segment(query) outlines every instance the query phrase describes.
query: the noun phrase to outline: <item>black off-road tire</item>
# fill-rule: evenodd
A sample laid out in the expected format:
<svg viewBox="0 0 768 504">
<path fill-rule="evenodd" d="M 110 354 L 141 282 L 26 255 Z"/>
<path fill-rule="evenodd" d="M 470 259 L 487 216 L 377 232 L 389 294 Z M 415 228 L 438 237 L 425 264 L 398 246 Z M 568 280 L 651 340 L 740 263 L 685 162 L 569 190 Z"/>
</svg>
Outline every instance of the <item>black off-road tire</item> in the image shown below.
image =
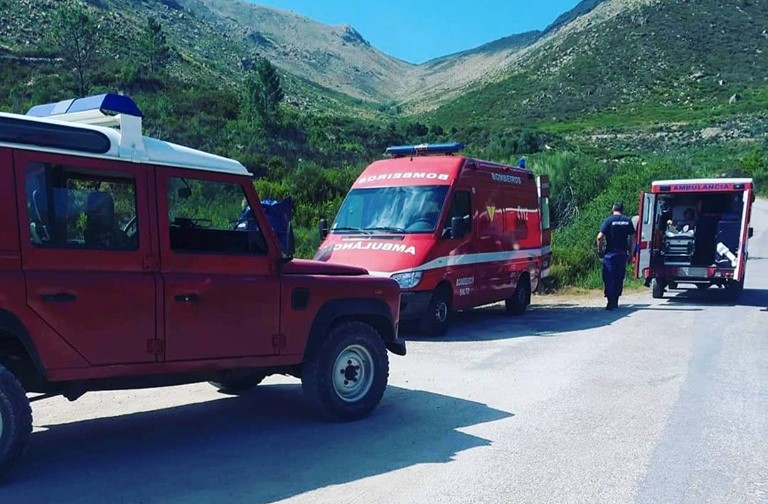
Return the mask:
<svg viewBox="0 0 768 504">
<path fill-rule="evenodd" d="M 527 276 L 521 279 L 520 279 L 516 287 L 515 292 L 512 297 L 505 300 L 505 309 L 507 313 L 516 316 L 520 316 L 525 313 L 531 294 L 530 280 Z"/>
<path fill-rule="evenodd" d="M 322 342 L 308 355 L 302 371 L 302 386 L 305 398 L 313 409 L 324 418 L 335 421 L 352 421 L 366 417 L 377 407 L 387 386 L 389 367 L 387 351 L 381 335 L 369 324 L 358 321 L 346 321 L 333 327 Z"/>
<path fill-rule="evenodd" d="M 217 389 L 220 393 L 231 395 L 239 395 L 249 391 L 261 383 L 267 377 L 266 373 L 256 372 L 250 372 L 246 373 L 234 373 L 230 376 L 226 378 L 222 378 L 217 381 L 208 382 Z"/>
<path fill-rule="evenodd" d="M 653 278 L 651 283 L 652 297 L 655 299 L 659 299 L 663 298 L 665 287 L 665 283 L 656 278 Z"/>
<path fill-rule="evenodd" d="M 445 335 L 450 322 L 452 312 L 451 301 L 451 293 L 449 288 L 445 286 L 439 286 L 433 293 L 426 311 L 422 316 L 420 322 L 420 329 L 423 334 L 433 337 L 440 337 Z"/>
<path fill-rule="evenodd" d="M 0 480 L 13 467 L 26 448 L 32 429 L 32 414 L 29 401 L 23 388 L 14 375 L 0 364 Z"/>
</svg>

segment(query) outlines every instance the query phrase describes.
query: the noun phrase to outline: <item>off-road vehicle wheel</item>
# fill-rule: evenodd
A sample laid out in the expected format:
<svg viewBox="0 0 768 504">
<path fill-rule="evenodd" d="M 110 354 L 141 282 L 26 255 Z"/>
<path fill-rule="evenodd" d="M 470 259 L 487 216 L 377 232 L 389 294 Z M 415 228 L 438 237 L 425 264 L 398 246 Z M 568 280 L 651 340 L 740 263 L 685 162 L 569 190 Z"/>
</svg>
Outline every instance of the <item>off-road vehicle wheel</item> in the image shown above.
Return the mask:
<svg viewBox="0 0 768 504">
<path fill-rule="evenodd" d="M 653 299 L 659 299 L 663 298 L 664 290 L 665 290 L 665 286 L 664 282 L 656 278 L 653 278 L 651 283 L 652 295 Z"/>
<path fill-rule="evenodd" d="M 451 314 L 451 292 L 447 287 L 442 286 L 435 290 L 430 300 L 427 310 L 423 315 L 420 322 L 420 326 L 421 332 L 428 336 L 437 337 L 445 335 L 448 327 Z"/>
<path fill-rule="evenodd" d="M 368 416 L 380 402 L 388 382 L 389 364 L 385 346 L 380 334 L 369 324 L 358 321 L 348 321 L 335 326 L 318 346 L 308 355 L 302 371 L 302 384 L 304 395 L 314 410 L 324 417 L 332 420 L 341 421 L 355 420 Z"/>
<path fill-rule="evenodd" d="M 14 375 L 0 364 L 0 479 L 12 467 L 23 453 L 25 449 L 32 430 L 32 415 L 30 405 L 23 388 Z"/>
<path fill-rule="evenodd" d="M 526 310 L 530 296 L 530 282 L 527 276 L 518 281 L 514 295 L 510 298 L 505 300 L 505 308 L 506 312 L 512 315 L 517 316 L 523 315 Z"/>
<path fill-rule="evenodd" d="M 255 371 L 248 371 L 242 372 L 234 371 L 227 376 L 214 381 L 208 382 L 215 387 L 221 393 L 233 395 L 240 395 L 252 389 L 262 382 L 266 377 L 266 373 Z"/>
</svg>

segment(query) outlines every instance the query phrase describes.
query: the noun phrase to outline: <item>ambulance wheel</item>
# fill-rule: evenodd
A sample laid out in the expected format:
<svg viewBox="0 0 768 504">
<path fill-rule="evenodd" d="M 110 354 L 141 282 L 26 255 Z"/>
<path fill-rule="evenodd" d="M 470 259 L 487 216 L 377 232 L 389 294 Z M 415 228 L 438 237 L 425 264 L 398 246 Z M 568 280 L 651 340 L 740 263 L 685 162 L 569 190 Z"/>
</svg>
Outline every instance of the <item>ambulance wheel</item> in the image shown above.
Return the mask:
<svg viewBox="0 0 768 504">
<path fill-rule="evenodd" d="M 301 373 L 302 387 L 306 400 L 316 412 L 326 419 L 338 421 L 348 421 L 360 419 L 370 414 L 379 404 L 387 385 L 389 370 L 389 364 L 386 347 L 380 333 L 372 326 L 362 321 L 347 321 L 337 324 L 307 357 Z"/>
<path fill-rule="evenodd" d="M 421 320 L 420 326 L 421 332 L 429 336 L 436 337 L 445 335 L 447 330 L 451 313 L 451 294 L 449 289 L 445 286 L 441 286 L 434 291 L 427 309 Z"/>
<path fill-rule="evenodd" d="M 664 282 L 656 278 L 653 278 L 651 283 L 652 295 L 653 299 L 659 299 L 663 298 L 665 287 Z"/>
<path fill-rule="evenodd" d="M 743 290 L 744 285 L 743 281 L 728 280 L 725 287 L 727 296 L 730 300 L 736 300 L 740 295 Z"/>
<path fill-rule="evenodd" d="M 0 479 L 9 470 L 13 468 L 25 449 L 32 430 L 32 414 L 29 401 L 23 388 L 14 375 L 0 364 Z"/>
<path fill-rule="evenodd" d="M 519 280 L 514 296 L 505 300 L 505 308 L 506 312 L 512 315 L 517 316 L 523 315 L 525 313 L 530 297 L 530 282 L 527 275 Z"/>
</svg>

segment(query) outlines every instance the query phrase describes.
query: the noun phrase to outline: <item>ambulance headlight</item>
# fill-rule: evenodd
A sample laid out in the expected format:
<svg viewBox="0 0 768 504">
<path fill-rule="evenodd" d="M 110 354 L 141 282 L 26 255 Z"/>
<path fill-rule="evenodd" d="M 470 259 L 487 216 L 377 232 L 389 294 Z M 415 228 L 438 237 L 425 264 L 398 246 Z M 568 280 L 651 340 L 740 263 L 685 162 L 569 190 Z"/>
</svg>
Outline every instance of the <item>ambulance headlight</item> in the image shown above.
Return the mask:
<svg viewBox="0 0 768 504">
<path fill-rule="evenodd" d="M 408 289 L 416 287 L 420 281 L 422 277 L 422 271 L 412 271 L 410 272 L 398 273 L 391 276 L 391 278 L 397 281 L 401 289 Z"/>
</svg>

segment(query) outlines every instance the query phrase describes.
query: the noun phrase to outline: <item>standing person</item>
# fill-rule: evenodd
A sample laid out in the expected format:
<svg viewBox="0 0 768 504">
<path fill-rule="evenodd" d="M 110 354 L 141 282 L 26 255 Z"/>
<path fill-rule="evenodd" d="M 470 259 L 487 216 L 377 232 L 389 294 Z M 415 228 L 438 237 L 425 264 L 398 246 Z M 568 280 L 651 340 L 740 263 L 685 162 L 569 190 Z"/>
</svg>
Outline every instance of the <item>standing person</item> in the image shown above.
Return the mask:
<svg viewBox="0 0 768 504">
<path fill-rule="evenodd" d="M 623 284 L 628 258 L 632 256 L 635 228 L 631 220 L 623 214 L 624 208 L 622 202 L 616 202 L 612 208 L 612 214 L 605 219 L 602 224 L 596 238 L 598 253 L 602 259 L 602 276 L 604 284 L 604 292 L 607 299 L 606 310 L 612 310 L 618 307 L 618 300 L 623 290 Z"/>
</svg>

